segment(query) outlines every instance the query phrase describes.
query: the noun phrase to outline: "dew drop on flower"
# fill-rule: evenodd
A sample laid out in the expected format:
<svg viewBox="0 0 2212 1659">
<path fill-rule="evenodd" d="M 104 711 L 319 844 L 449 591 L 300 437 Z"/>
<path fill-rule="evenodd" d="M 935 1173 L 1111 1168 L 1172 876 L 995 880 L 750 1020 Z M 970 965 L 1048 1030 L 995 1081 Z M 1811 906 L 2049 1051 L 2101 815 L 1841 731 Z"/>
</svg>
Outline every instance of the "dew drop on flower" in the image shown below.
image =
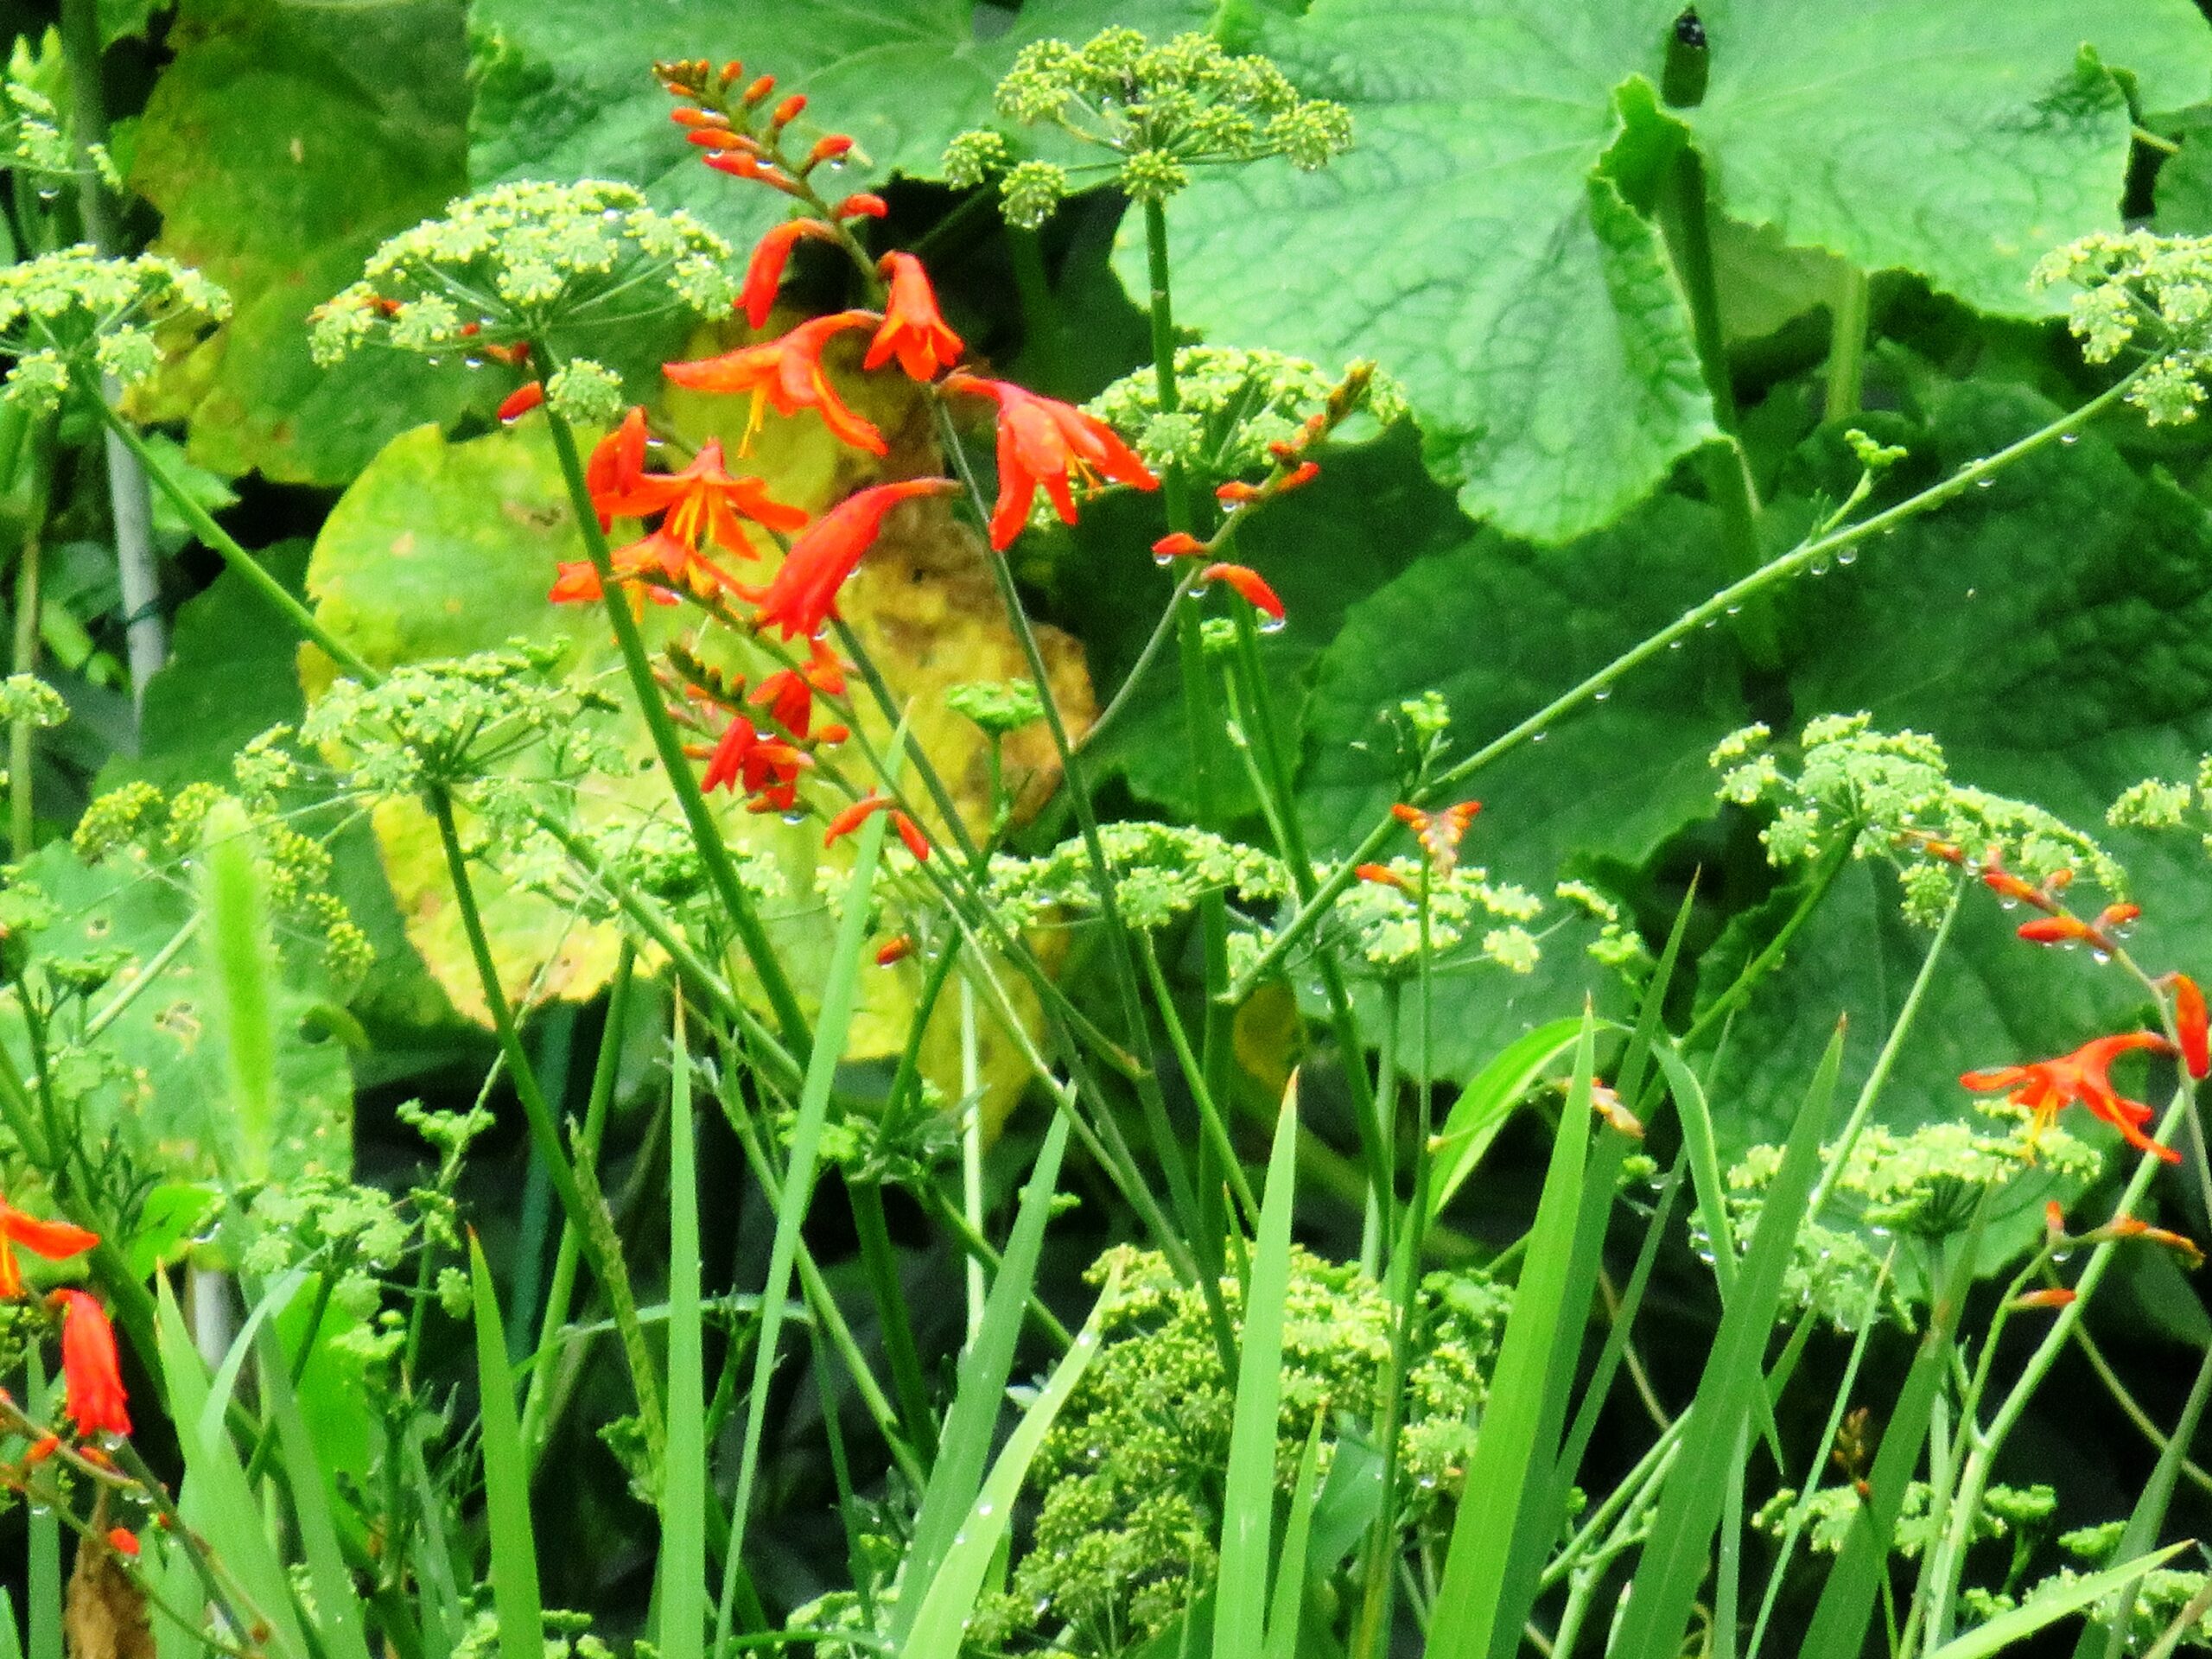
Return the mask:
<svg viewBox="0 0 2212 1659">
<path fill-rule="evenodd" d="M 1263 634 L 1271 634 L 1281 632 L 1287 626 L 1287 617 L 1262 616 L 1258 621 L 1257 631 Z"/>
<path fill-rule="evenodd" d="M 797 825 L 805 822 L 807 815 L 804 811 L 793 810 L 782 814 L 782 821 L 788 825 Z"/>
</svg>

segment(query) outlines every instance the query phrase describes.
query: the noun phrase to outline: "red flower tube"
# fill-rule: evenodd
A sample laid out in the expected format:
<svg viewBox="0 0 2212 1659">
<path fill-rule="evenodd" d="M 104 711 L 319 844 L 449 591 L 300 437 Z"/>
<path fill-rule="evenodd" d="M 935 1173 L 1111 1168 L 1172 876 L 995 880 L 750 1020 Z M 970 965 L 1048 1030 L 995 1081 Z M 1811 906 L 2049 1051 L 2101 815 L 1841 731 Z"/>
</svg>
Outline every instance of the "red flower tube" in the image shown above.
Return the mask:
<svg viewBox="0 0 2212 1659">
<path fill-rule="evenodd" d="M 960 337 L 943 321 L 930 280 L 921 262 L 910 253 L 894 251 L 886 256 L 880 266 L 890 284 L 883 319 L 863 359 L 862 368 L 873 371 L 894 356 L 908 378 L 926 384 L 957 363 L 964 347 Z"/>
<path fill-rule="evenodd" d="M 878 536 L 884 517 L 900 502 L 916 496 L 949 494 L 958 487 L 947 479 L 921 479 L 878 486 L 858 492 L 826 513 L 794 542 L 784 563 L 760 596 L 755 620 L 758 627 L 776 627 L 785 639 L 816 639 L 835 612 L 836 595 Z"/>
<path fill-rule="evenodd" d="M 105 1312 L 93 1297 L 80 1290 L 65 1289 L 54 1293 L 63 1311 L 61 1350 L 67 1408 L 81 1434 L 110 1433 L 127 1436 L 131 1431 L 115 1338 Z"/>
<path fill-rule="evenodd" d="M 1003 552 L 1025 525 L 1038 487 L 1043 487 L 1063 523 L 1074 524 L 1077 517 L 1071 486 L 1071 479 L 1095 486 L 1103 478 L 1144 490 L 1156 489 L 1159 480 L 1110 427 L 1071 405 L 1033 394 L 1008 383 L 956 372 L 944 383 L 948 390 L 989 397 L 999 404 L 998 443 L 999 495 L 988 527 L 991 547 Z"/>
</svg>

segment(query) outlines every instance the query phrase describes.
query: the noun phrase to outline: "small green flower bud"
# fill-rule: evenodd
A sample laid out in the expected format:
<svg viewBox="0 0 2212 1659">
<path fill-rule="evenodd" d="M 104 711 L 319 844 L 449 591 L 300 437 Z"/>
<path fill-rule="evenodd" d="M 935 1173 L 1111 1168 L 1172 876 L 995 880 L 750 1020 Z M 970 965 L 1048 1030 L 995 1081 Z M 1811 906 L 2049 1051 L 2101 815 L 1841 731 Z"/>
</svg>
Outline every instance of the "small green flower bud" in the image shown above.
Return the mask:
<svg viewBox="0 0 2212 1659">
<path fill-rule="evenodd" d="M 975 129 L 955 135 L 944 150 L 940 168 L 946 183 L 955 189 L 974 188 L 1008 165 L 1010 149 L 1003 135 L 988 129 Z"/>
<path fill-rule="evenodd" d="M 1059 166 L 1042 161 L 1031 160 L 1020 162 L 1007 171 L 1001 182 L 1002 212 L 1007 222 L 1019 228 L 1037 230 L 1047 221 L 1070 191 L 1066 175 Z"/>
<path fill-rule="evenodd" d="M 555 372 L 546 385 L 547 404 L 573 425 L 610 427 L 621 419 L 626 404 L 620 378 L 602 365 L 590 359 L 575 359 Z"/>
<path fill-rule="evenodd" d="M 1120 178 L 1121 188 L 1134 200 L 1141 202 L 1161 202 L 1183 189 L 1188 183 L 1188 174 L 1179 162 L 1165 151 L 1147 149 L 1131 155 L 1123 165 Z"/>
</svg>

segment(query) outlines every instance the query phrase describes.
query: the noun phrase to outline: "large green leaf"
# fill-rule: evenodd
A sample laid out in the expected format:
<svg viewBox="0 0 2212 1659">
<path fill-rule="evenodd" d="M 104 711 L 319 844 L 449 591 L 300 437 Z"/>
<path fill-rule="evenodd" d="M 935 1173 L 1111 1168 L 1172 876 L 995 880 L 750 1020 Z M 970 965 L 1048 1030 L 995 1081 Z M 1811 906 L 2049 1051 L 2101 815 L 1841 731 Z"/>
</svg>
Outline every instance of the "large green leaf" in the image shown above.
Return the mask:
<svg viewBox="0 0 2212 1659">
<path fill-rule="evenodd" d="M 338 7 L 298 0 L 187 0 L 168 39 L 176 55 L 152 91 L 137 134 L 130 181 L 164 216 L 157 250 L 199 268 L 232 291 L 236 315 L 167 373 L 153 406 L 164 415 L 189 416 L 192 458 L 225 473 L 259 470 L 276 480 L 343 484 L 396 432 L 426 417 L 450 418 L 469 402 L 472 382 L 458 362 L 437 368 L 408 354 L 369 353 L 327 372 L 310 362 L 303 320 L 308 311 L 357 277 L 362 259 L 385 237 L 435 213 L 467 187 L 464 124 L 467 108 L 461 0 L 359 0 Z"/>
<path fill-rule="evenodd" d="M 2188 778 L 2212 744 L 2212 514 L 2164 476 L 2140 476 L 2111 443 L 2094 432 L 2036 454 L 1965 498 L 1877 540 L 1865 560 L 1804 586 L 1784 607 L 1796 716 L 1869 709 L 1880 728 L 1927 731 L 1942 741 L 1958 781 L 2035 801 L 2107 840 L 2129 867 L 2145 914 L 2132 948 L 2152 969 L 2202 968 L 2202 944 L 2212 919 L 2199 848 L 2106 830 L 2103 810 L 2126 785 L 2147 776 Z M 1724 1139 L 1772 1138 L 1826 1024 L 1842 1010 L 1853 1019 L 1845 1079 L 1854 1085 L 1872 1063 L 1927 940 L 1897 917 L 1893 884 L 1863 869 L 1847 874 L 1793 947 L 1790 962 L 1738 1017 L 1714 1093 Z M 2016 920 L 1977 893 L 1959 920 L 1950 962 L 1901 1055 L 1882 1115 L 1899 1124 L 1956 1114 L 1959 1071 L 2063 1052 L 2125 1020 L 2142 1001 L 2139 987 L 2081 955 L 2026 946 L 2011 937 Z M 1924 446 L 1943 468 L 1986 453 L 2050 419 L 2056 409 L 2026 390 L 1969 384 L 1941 395 Z"/>
<path fill-rule="evenodd" d="M 1429 690 L 1450 703 L 1454 756 L 1482 745 L 1707 595 L 1717 516 L 1699 504 L 1667 497 L 1619 527 L 1559 550 L 1533 549 L 1485 531 L 1457 550 L 1428 556 L 1346 613 L 1343 628 L 1319 661 L 1306 721 L 1306 754 L 1300 804 L 1318 856 L 1345 850 L 1388 810 L 1397 786 L 1383 713 Z M 1464 846 L 1463 858 L 1546 897 L 1571 860 L 1639 863 L 1670 835 L 1711 811 L 1713 783 L 1704 759 L 1713 742 L 1745 721 L 1732 644 L 1719 631 L 1696 636 L 1624 681 L 1614 693 L 1496 762 L 1467 786 L 1486 805 Z M 1594 975 L 1567 931 L 1548 941 L 1543 965 L 1529 979 L 1492 969 L 1436 985 L 1447 1009 L 1435 1033 L 1439 1069 L 1464 1076 L 1514 1036 L 1542 1020 L 1573 1014 Z"/>
<path fill-rule="evenodd" d="M 854 136 L 871 175 L 935 176 L 944 144 L 955 133 L 990 118 L 993 87 L 1021 43 L 1046 35 L 1082 39 L 1109 22 L 1129 22 L 1160 35 L 1204 27 L 1210 8 L 1200 0 L 1057 0 L 1026 8 L 1009 30 L 1000 10 L 966 0 L 898 0 L 864 7 L 818 0 L 683 0 L 612 7 L 590 0 L 474 0 L 471 16 L 477 95 L 471 130 L 470 171 L 480 182 L 513 177 L 608 176 L 646 187 L 664 205 L 687 207 L 733 235 L 755 232 L 785 214 L 785 199 L 705 168 L 667 119 L 669 102 L 649 73 L 655 60 L 742 57 L 747 74 L 773 73 L 781 92 L 804 92 L 811 104 L 794 130 L 804 143 L 830 130 Z"/>
<path fill-rule="evenodd" d="M 1371 353 L 1405 379 L 1429 438 L 1432 461 L 1473 512 L 1518 533 L 1557 540 L 1613 519 L 1713 430 L 1681 296 L 1655 232 L 1620 201 L 1603 163 L 1625 130 L 1636 149 L 1656 125 L 1649 110 L 1678 7 L 1672 0 L 1605 0 L 1569 8 L 1523 0 L 1319 0 L 1300 18 L 1271 17 L 1255 37 L 1308 92 L 1342 99 L 1353 109 L 1357 149 L 1311 177 L 1274 162 L 1205 180 L 1171 209 L 1180 315 L 1223 340 L 1274 346 L 1325 360 Z M 2024 283 L 2043 249 L 2094 228 L 2116 228 L 2130 146 L 2128 107 L 2120 84 L 2081 47 L 2140 77 L 2153 108 L 2195 102 L 2212 72 L 2212 37 L 2184 0 L 2120 0 L 2088 16 L 2068 0 L 1872 0 L 1847 7 L 1809 7 L 1787 0 L 1728 0 L 1705 10 L 1711 79 L 1704 105 L 1682 115 L 1709 162 L 1719 204 L 1738 220 L 1775 226 L 1788 245 L 1827 247 L 1870 268 L 1908 268 L 1979 306 L 2012 315 L 2045 308 Z M 1125 229 L 1122 270 L 1134 292 L 1141 286 L 1141 251 Z"/>
<path fill-rule="evenodd" d="M 217 1000 L 209 966 L 201 950 L 182 947 L 105 1028 L 98 1047 L 113 1063 L 85 1095 L 86 1136 L 96 1147 L 113 1136 L 145 1173 L 178 1180 L 204 1179 L 214 1173 L 218 1135 L 209 1113 L 226 1111 L 231 1089 L 223 1046 L 213 1028 Z M 192 921 L 195 907 L 186 878 L 175 870 L 156 870 L 135 853 L 118 853 L 97 868 L 86 867 L 66 842 L 44 847 L 22 867 L 22 877 L 54 906 L 54 919 L 30 942 L 36 956 L 82 958 L 109 951 L 125 952 L 125 965 L 92 1000 L 102 1009 Z M 275 1112 L 264 1142 L 245 1149 L 252 1165 L 279 1179 L 311 1168 L 351 1172 L 352 1079 L 345 1049 L 315 1014 L 329 999 L 329 988 L 309 962 L 293 961 L 275 997 Z M 19 1016 L 0 1022 L 0 1033 L 21 1067 L 29 1071 Z"/>
</svg>

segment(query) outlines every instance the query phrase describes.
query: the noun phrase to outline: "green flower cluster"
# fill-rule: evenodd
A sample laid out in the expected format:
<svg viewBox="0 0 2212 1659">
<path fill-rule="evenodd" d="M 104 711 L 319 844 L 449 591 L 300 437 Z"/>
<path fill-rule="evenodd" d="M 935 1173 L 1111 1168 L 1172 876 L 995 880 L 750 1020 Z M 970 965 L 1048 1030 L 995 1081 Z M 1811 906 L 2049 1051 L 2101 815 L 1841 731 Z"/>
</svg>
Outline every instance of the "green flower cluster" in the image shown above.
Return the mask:
<svg viewBox="0 0 2212 1659">
<path fill-rule="evenodd" d="M 2032 883 L 2062 870 L 2088 876 L 2113 897 L 2125 896 L 2126 874 L 2096 842 L 2039 806 L 1954 783 L 1939 743 L 1920 733 L 1877 733 L 1864 713 L 1820 717 L 1806 725 L 1793 755 L 1776 750 L 1769 728 L 1756 724 L 1731 735 L 1713 750 L 1710 763 L 1724 771 L 1719 797 L 1737 805 L 1775 807 L 1775 818 L 1761 834 L 1772 863 L 1781 867 L 1815 863 L 1847 837 L 1853 858 L 1885 857 L 1899 866 L 1907 916 L 1926 926 L 1940 918 L 1957 880 L 1948 863 L 1911 855 L 1931 843 L 1959 849 L 1970 868 L 1995 853 L 2006 868 Z"/>
<path fill-rule="evenodd" d="M 2212 369 L 2212 237 L 2160 237 L 2145 230 L 2123 233 L 2094 233 L 2055 250 L 2040 260 L 2031 281 L 2038 289 L 2069 282 L 2082 289 L 2069 303 L 2069 323 L 2090 362 L 2110 362 L 2132 347 L 2148 360 L 2127 396 L 2153 425 L 2193 421 L 2206 397 L 2202 378 Z"/>
<path fill-rule="evenodd" d="M 1480 866 L 1456 865 L 1447 873 L 1428 876 L 1428 938 L 1439 968 L 1452 965 L 1448 957 L 1488 918 L 1508 924 L 1484 931 L 1474 954 L 1522 975 L 1532 971 L 1541 956 L 1538 942 L 1522 925 L 1535 918 L 1542 907 L 1539 899 L 1517 885 L 1492 881 Z M 1402 886 L 1363 880 L 1343 894 L 1333 907 L 1328 926 L 1348 956 L 1386 978 L 1413 973 L 1419 963 L 1421 944 L 1420 893 L 1423 868 L 1418 857 L 1399 856 L 1384 865 Z M 1317 866 L 1316 875 L 1326 874 L 1326 866 Z"/>
<path fill-rule="evenodd" d="M 2107 813 L 2107 821 L 2115 827 L 2156 830 L 2193 830 L 2199 834 L 2207 854 L 2212 854 L 2212 754 L 2202 758 L 2194 779 L 2186 782 L 2147 779 L 2132 786 L 2120 796 Z"/>
<path fill-rule="evenodd" d="M 2166 1567 L 2153 1569 L 2136 1581 L 2125 1651 L 2133 1655 L 2150 1651 L 2212 1582 L 2212 1573 Z M 2063 1533 L 2057 1541 L 2061 1548 L 2083 1560 L 2090 1572 L 2110 1567 L 2127 1523 L 2116 1520 Z M 2200 1608 L 2194 1618 L 2178 1629 L 2177 1646 L 2212 1650 L 2212 1608 Z M 2026 1599 L 2063 1592 L 2087 1573 L 2072 1568 L 2063 1568 L 2030 1589 Z"/>
<path fill-rule="evenodd" d="M 1198 829 L 1153 822 L 1102 823 L 1098 833 L 1115 884 L 1117 906 L 1128 925 L 1147 932 L 1165 926 L 1214 892 L 1226 892 L 1248 903 L 1279 900 L 1290 890 L 1287 874 L 1278 859 Z M 1057 913 L 1088 914 L 1096 907 L 1086 847 L 1073 838 L 1037 858 L 996 855 L 990 865 L 990 898 L 1011 926 L 1027 929 L 1052 919 Z"/>
<path fill-rule="evenodd" d="M 68 708 L 59 692 L 34 674 L 20 673 L 0 678 L 0 724 L 11 725 L 24 721 L 39 729 L 53 728 L 67 721 Z"/>
<path fill-rule="evenodd" d="M 1188 345 L 1175 353 L 1179 408 L 1171 413 L 1159 409 L 1157 374 L 1149 366 L 1116 381 L 1085 407 L 1120 431 L 1133 433 L 1139 454 L 1156 470 L 1179 463 L 1204 486 L 1271 467 L 1270 444 L 1297 442 L 1309 417 L 1330 410 L 1340 385 L 1357 380 L 1356 405 L 1379 427 L 1405 419 L 1408 412 L 1402 390 L 1395 380 L 1363 363 L 1347 375 L 1332 377 L 1308 360 L 1266 350 Z"/>
<path fill-rule="evenodd" d="M 2085 1182 L 2098 1174 L 2102 1160 L 2092 1147 L 2054 1125 L 2028 1143 L 2029 1113 L 2000 1097 L 1976 1100 L 1977 1109 L 2001 1128 L 1948 1120 L 1901 1131 L 1877 1124 L 1865 1127 L 1847 1147 L 1833 1144 L 1823 1147 L 1823 1165 L 1834 1171 L 1828 1211 L 1803 1223 L 1785 1280 L 1785 1298 L 1799 1306 L 1815 1308 L 1840 1328 L 1856 1329 L 1885 1313 L 1910 1329 L 1912 1304 L 1926 1301 L 1929 1293 L 1918 1257 L 1891 1256 L 1886 1268 L 1876 1244 L 1888 1237 L 1933 1240 L 1954 1236 L 1967 1228 L 1985 1192 L 1993 1193 L 1993 1207 L 2020 1208 L 2050 1191 L 2051 1177 Z M 1738 1245 L 1748 1245 L 1766 1191 L 1782 1161 L 1780 1147 L 1754 1146 L 1728 1173 L 1728 1208 Z M 1710 1252 L 1711 1240 L 1694 1220 L 1698 1247 Z M 2006 1196 L 2018 1185 L 2023 1195 Z"/>
<path fill-rule="evenodd" d="M 296 827 L 271 799 L 248 790 L 243 803 L 257 869 L 273 913 L 289 926 L 315 941 L 327 969 L 340 986 L 358 983 L 374 962 L 373 948 L 334 892 L 334 863 L 327 845 Z M 75 852 L 89 865 L 118 855 L 133 856 L 156 866 L 175 866 L 198 855 L 211 813 L 234 798 L 211 783 L 195 783 L 168 796 L 149 783 L 138 780 L 96 798 L 82 816 L 72 840 Z"/>
<path fill-rule="evenodd" d="M 1115 26 L 1080 47 L 1058 40 L 1039 41 L 1024 48 L 996 90 L 996 106 L 1003 118 L 1023 126 L 1050 124 L 1089 146 L 1115 154 L 1114 181 L 1132 200 L 1157 203 L 1186 188 L 1192 167 L 1281 156 L 1305 171 L 1319 168 L 1351 146 L 1351 116 L 1339 103 L 1303 98 L 1274 63 L 1259 55 L 1233 55 L 1206 35 L 1185 34 L 1154 46 L 1136 29 Z M 964 189 L 998 176 L 1003 212 L 1010 223 L 1032 228 L 1043 223 L 1072 188 L 1068 169 L 1047 160 L 1017 159 L 1005 134 L 980 128 L 957 135 L 945 152 L 942 168 L 948 181 Z"/>
<path fill-rule="evenodd" d="M 368 260 L 364 276 L 312 314 L 311 349 L 317 363 L 327 367 L 372 340 L 428 355 L 515 356 L 568 330 L 678 308 L 709 316 L 726 314 L 737 290 L 727 268 L 732 253 L 727 242 L 681 211 L 664 213 L 648 207 L 642 194 L 626 185 L 587 181 L 574 184 L 523 182 L 500 186 L 451 203 L 448 213 L 386 240 Z M 556 369 L 546 390 L 552 406 L 578 423 L 605 423 L 622 405 L 619 377 L 596 361 L 575 358 Z"/>
<path fill-rule="evenodd" d="M 1974 1541 L 2034 1538 L 2046 1528 L 2057 1510 L 2055 1490 L 2040 1484 L 2021 1489 L 1999 1484 L 1988 1487 L 1975 1520 Z M 1808 1504 L 1803 1535 L 1808 1547 L 1819 1554 L 1839 1554 L 1865 1503 L 1852 1486 L 1846 1484 L 1817 1491 Z M 1930 1489 L 1925 1482 L 1914 1481 L 1907 1487 L 1891 1541 L 1891 1552 L 1905 1560 L 1915 1560 L 1938 1540 L 1948 1517 L 1929 1515 Z M 1799 1494 L 1786 1487 L 1775 1494 L 1754 1516 L 1752 1524 L 1770 1535 L 1781 1538 Z"/>
<path fill-rule="evenodd" d="M 1089 1275 L 1096 1283 L 1118 1267 L 1122 1294 L 1107 1315 L 1103 1345 L 1040 1449 L 1029 1483 L 1042 1497 L 1031 1547 L 1005 1592 L 980 1605 L 969 1640 L 987 1649 L 1032 1636 L 1081 1654 L 1116 1654 L 1166 1629 L 1213 1577 L 1219 1520 L 1213 1480 L 1227 1455 L 1234 1404 L 1234 1382 L 1224 1376 L 1204 1300 L 1197 1288 L 1179 1284 L 1159 1255 L 1122 1246 L 1103 1256 Z M 1352 1266 L 1329 1263 L 1294 1247 L 1283 1313 L 1282 1393 L 1274 1470 L 1279 1488 L 1287 1490 L 1317 1417 L 1325 1422 L 1324 1459 L 1348 1455 L 1343 1439 L 1377 1416 L 1397 1310 L 1384 1289 Z M 1408 1378 L 1397 1507 L 1402 1525 L 1421 1524 L 1463 1477 L 1508 1304 L 1508 1294 L 1483 1278 L 1438 1274 L 1424 1281 L 1417 1312 L 1416 1359 Z M 1230 1279 L 1222 1285 L 1232 1323 L 1241 1325 L 1241 1288 Z"/>
<path fill-rule="evenodd" d="M 591 715 L 611 713 L 619 706 L 604 694 L 573 688 L 553 676 L 564 653 L 562 646 L 514 641 L 506 647 L 447 661 L 401 666 L 373 687 L 340 679 L 313 705 L 298 728 L 301 741 L 325 754 L 338 770 L 340 787 L 375 798 L 416 797 L 436 790 L 466 791 L 474 808 L 517 830 L 531 819 L 532 803 L 518 796 L 511 773 L 526 752 L 539 760 L 541 776 L 560 784 L 621 768 L 623 756 Z"/>
<path fill-rule="evenodd" d="M 129 259 L 104 257 L 91 245 L 79 245 L 0 269 L 0 353 L 15 359 L 3 383 L 5 398 L 35 410 L 52 410 L 73 383 L 96 391 L 100 376 L 111 375 L 126 387 L 147 378 L 160 364 L 163 334 L 190 331 L 227 316 L 231 303 L 224 291 L 196 272 L 156 255 L 143 254 Z"/>
<path fill-rule="evenodd" d="M 968 682 L 949 686 L 944 695 L 945 705 L 995 739 L 1008 735 L 1042 719 L 1046 712 L 1042 696 L 1034 683 L 1025 678 L 999 682 Z"/>
</svg>

